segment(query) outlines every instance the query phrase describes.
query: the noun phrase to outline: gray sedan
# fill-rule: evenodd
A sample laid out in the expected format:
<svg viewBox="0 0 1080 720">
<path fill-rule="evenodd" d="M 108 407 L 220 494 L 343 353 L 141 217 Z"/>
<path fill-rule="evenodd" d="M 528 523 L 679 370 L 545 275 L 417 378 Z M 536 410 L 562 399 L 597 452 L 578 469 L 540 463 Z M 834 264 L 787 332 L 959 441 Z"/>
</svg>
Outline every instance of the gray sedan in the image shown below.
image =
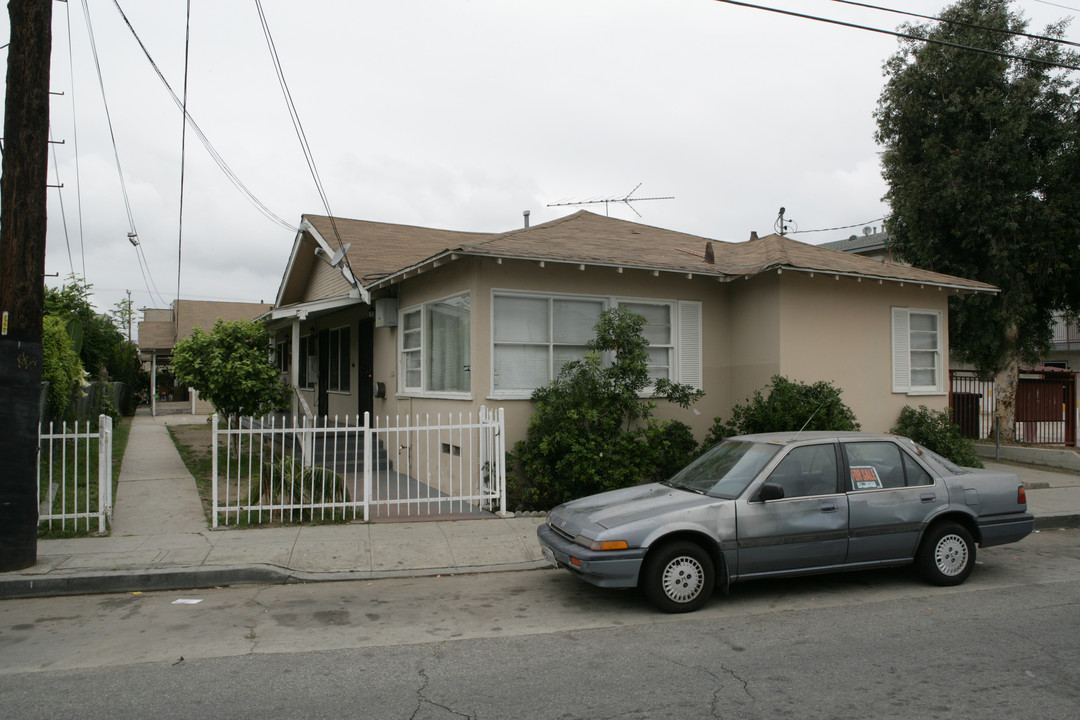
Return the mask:
<svg viewBox="0 0 1080 720">
<path fill-rule="evenodd" d="M 718 584 L 725 592 L 730 583 L 755 579 L 914 564 L 928 581 L 942 586 L 963 583 L 975 565 L 976 543 L 984 547 L 1019 541 L 1033 530 L 1033 516 L 1027 513 L 1025 490 L 1016 475 L 963 468 L 903 437 L 860 433 L 785 433 L 737 436 L 715 446 L 666 482 L 622 489 L 583 498 L 555 507 L 537 533 L 545 557 L 586 581 L 602 587 L 639 587 L 660 610 L 683 613 L 701 608 Z"/>
</svg>

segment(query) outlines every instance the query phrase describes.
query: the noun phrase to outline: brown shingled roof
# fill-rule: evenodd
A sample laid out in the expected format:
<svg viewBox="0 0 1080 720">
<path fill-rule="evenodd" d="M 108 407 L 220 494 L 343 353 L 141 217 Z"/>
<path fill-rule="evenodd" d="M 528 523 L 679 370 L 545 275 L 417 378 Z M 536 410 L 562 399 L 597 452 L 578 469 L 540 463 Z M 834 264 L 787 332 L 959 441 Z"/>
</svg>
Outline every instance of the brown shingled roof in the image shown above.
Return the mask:
<svg viewBox="0 0 1080 720">
<path fill-rule="evenodd" d="M 348 261 L 365 286 L 393 280 L 391 276 L 449 253 L 554 262 L 612 266 L 725 277 L 753 276 L 776 268 L 943 286 L 970 292 L 997 292 L 992 285 L 815 246 L 776 235 L 739 243 L 725 242 L 598 215 L 583 210 L 565 217 L 528 228 L 521 228 L 503 233 L 469 233 L 351 220 L 336 220 L 343 242 L 352 242 Z M 327 241 L 336 245 L 328 217 L 306 216 Z M 713 245 L 715 264 L 704 260 L 707 242 Z"/>
</svg>

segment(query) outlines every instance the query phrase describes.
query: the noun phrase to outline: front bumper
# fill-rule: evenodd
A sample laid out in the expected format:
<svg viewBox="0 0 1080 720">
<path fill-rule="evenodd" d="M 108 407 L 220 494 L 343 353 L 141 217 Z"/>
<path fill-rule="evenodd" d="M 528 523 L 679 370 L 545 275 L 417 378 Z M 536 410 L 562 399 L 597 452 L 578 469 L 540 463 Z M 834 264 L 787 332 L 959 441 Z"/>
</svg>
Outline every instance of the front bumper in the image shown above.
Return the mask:
<svg viewBox="0 0 1080 720">
<path fill-rule="evenodd" d="M 1010 543 L 1018 541 L 1030 534 L 1034 528 L 1034 516 L 1028 513 L 1012 513 L 1008 514 L 977 518 L 977 523 L 981 538 L 980 547 L 986 547 Z"/>
<path fill-rule="evenodd" d="M 556 533 L 545 523 L 537 527 L 537 536 L 542 547 L 550 551 L 558 566 L 567 569 L 585 581 L 600 587 L 633 587 L 637 585 L 640 568 L 646 552 L 644 548 L 602 552 L 590 550 L 568 540 Z"/>
</svg>

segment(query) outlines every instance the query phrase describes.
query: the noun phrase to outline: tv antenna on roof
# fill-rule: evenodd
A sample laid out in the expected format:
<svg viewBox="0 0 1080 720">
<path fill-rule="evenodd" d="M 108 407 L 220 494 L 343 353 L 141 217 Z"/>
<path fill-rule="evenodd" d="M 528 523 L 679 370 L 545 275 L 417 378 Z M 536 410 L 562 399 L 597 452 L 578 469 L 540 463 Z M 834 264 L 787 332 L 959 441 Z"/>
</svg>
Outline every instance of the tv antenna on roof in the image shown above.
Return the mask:
<svg viewBox="0 0 1080 720">
<path fill-rule="evenodd" d="M 624 196 L 618 197 L 581 201 L 550 203 L 546 207 L 569 206 L 604 203 L 605 207 L 605 215 L 609 215 L 609 207 L 610 203 L 623 203 L 633 211 L 638 217 L 642 217 L 633 206 L 631 202 L 675 199 L 674 196 L 654 197 L 632 197 L 634 193 L 640 188 L 643 183 L 639 183 L 636 187 Z"/>
</svg>

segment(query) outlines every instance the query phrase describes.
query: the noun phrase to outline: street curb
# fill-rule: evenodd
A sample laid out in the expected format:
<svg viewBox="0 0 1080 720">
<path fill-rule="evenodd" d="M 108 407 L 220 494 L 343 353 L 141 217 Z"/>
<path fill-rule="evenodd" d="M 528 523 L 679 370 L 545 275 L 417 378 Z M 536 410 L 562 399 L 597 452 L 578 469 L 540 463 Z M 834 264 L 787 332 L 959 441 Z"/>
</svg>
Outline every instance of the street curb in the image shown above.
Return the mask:
<svg viewBox="0 0 1080 720">
<path fill-rule="evenodd" d="M 1059 514 L 1057 515 L 1047 515 L 1035 516 L 1034 527 L 1035 530 L 1045 530 L 1068 529 L 1080 527 L 1080 514 Z"/>
<path fill-rule="evenodd" d="M 537 560 L 518 563 L 480 566 L 376 571 L 301 572 L 270 565 L 223 566 L 177 570 L 151 568 L 126 572 L 84 572 L 79 574 L 0 577 L 0 600 L 113 593 L 193 590 L 244 584 L 291 584 L 440 576 L 535 570 L 552 567 L 547 561 Z"/>
</svg>

